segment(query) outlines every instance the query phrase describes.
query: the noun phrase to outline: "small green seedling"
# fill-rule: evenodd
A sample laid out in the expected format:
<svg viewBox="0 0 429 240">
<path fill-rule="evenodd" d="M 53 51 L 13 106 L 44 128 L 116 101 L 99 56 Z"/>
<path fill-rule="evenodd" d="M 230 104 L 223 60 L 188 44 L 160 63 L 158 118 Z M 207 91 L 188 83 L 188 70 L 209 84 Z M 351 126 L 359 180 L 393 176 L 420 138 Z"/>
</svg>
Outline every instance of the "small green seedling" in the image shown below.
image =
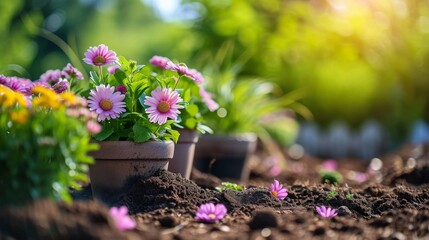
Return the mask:
<svg viewBox="0 0 429 240">
<path fill-rule="evenodd" d="M 335 171 L 323 171 L 321 172 L 320 173 L 321 177 L 321 181 L 322 183 L 326 183 L 336 185 L 342 181 L 342 176 L 339 172 Z"/>
<path fill-rule="evenodd" d="M 331 200 L 335 198 L 338 194 L 335 189 L 333 189 L 328 193 L 327 198 L 329 200 Z"/>
<path fill-rule="evenodd" d="M 353 199 L 353 194 L 349 193 L 347 195 L 346 193 L 346 198 L 350 200 L 351 199 Z"/>
<path fill-rule="evenodd" d="M 223 186 L 219 187 L 216 187 L 217 190 L 221 192 L 227 189 L 231 189 L 233 190 L 240 191 L 244 190 L 244 187 L 240 185 L 234 183 L 228 182 L 222 182 L 221 185 Z"/>
</svg>

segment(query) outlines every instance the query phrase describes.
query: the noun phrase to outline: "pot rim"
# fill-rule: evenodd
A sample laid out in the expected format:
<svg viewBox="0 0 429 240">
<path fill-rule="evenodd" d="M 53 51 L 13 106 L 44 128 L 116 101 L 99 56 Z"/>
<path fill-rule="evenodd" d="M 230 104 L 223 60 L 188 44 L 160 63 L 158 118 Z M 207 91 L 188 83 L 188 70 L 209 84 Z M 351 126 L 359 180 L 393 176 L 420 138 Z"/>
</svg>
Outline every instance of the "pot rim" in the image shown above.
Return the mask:
<svg viewBox="0 0 429 240">
<path fill-rule="evenodd" d="M 97 145 L 98 143 L 101 149 L 94 151 L 90 152 L 90 155 L 96 159 L 110 160 L 127 159 L 136 159 L 134 160 L 145 159 L 159 160 L 166 159 L 172 159 L 174 155 L 174 142 L 169 140 L 170 141 L 151 141 L 143 142 L 139 143 L 131 141 L 96 141 Z"/>
</svg>

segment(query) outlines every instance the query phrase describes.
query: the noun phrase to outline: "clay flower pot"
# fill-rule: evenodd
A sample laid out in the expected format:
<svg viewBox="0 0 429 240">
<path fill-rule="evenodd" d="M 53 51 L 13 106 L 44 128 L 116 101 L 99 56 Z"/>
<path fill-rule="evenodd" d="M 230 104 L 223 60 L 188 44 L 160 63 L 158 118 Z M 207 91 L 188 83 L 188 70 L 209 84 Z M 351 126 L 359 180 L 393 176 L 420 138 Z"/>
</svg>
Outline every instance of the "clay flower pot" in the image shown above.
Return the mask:
<svg viewBox="0 0 429 240">
<path fill-rule="evenodd" d="M 178 141 L 175 147 L 174 156 L 168 167 L 168 170 L 175 173 L 180 173 L 184 178 L 189 179 L 193 164 L 194 158 L 195 146 L 198 141 L 199 135 L 196 130 L 190 130 L 185 129 L 179 130 L 180 136 Z"/>
<path fill-rule="evenodd" d="M 129 180 L 134 178 L 143 177 L 149 177 L 157 171 L 161 169 L 167 170 L 169 161 L 173 158 L 174 152 L 174 143 L 171 141 L 153 141 L 141 143 L 137 143 L 129 141 L 99 141 L 100 149 L 91 153 L 95 160 L 94 164 L 90 166 L 90 177 L 93 197 L 108 203 L 113 201 L 123 193 L 126 189 L 126 185 L 130 184 Z"/>
<path fill-rule="evenodd" d="M 257 136 L 252 133 L 245 134 L 232 136 L 202 135 L 197 143 L 195 152 L 194 165 L 197 169 L 203 172 L 210 173 L 220 178 L 227 178 L 239 180 L 243 182 L 247 182 L 251 170 L 248 167 L 248 159 L 253 154 L 256 149 L 257 140 Z"/>
</svg>

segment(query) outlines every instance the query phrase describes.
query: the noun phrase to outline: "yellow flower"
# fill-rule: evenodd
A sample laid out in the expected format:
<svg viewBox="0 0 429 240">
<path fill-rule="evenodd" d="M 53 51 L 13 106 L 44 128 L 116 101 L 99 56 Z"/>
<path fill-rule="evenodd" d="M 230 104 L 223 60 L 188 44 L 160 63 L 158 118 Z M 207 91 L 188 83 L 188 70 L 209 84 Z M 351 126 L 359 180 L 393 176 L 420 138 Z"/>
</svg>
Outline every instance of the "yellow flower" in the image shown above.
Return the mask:
<svg viewBox="0 0 429 240">
<path fill-rule="evenodd" d="M 0 85 L 0 106 L 7 107 L 7 108 L 19 105 L 22 106 L 26 106 L 26 100 L 23 94 L 18 92 L 16 92 L 7 87 Z"/>
<path fill-rule="evenodd" d="M 29 117 L 29 113 L 27 109 L 21 109 L 19 110 L 10 112 L 10 117 L 12 121 L 16 123 L 23 124 L 27 123 L 28 117 Z"/>
<path fill-rule="evenodd" d="M 78 102 L 78 100 L 76 96 L 71 92 L 63 92 L 59 94 L 59 96 L 62 100 L 65 105 L 68 106 L 73 106 L 77 104 Z"/>
<path fill-rule="evenodd" d="M 54 90 L 43 87 L 43 86 L 38 85 L 34 87 L 33 86 L 32 91 L 35 96 L 33 99 L 33 105 L 36 109 L 38 107 L 45 108 L 59 109 L 62 105 L 60 99 L 57 94 Z"/>
</svg>

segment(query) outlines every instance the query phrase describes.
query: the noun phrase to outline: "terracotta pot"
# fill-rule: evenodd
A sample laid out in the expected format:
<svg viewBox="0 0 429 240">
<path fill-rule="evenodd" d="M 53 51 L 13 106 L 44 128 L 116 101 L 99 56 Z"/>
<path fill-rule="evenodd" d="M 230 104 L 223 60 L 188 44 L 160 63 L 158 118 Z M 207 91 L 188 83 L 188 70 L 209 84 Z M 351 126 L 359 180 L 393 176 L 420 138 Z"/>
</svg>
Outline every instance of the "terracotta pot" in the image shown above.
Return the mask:
<svg viewBox="0 0 429 240">
<path fill-rule="evenodd" d="M 91 153 L 95 160 L 95 164 L 90 165 L 90 175 L 93 197 L 108 203 L 113 201 L 123 193 L 126 189 L 126 185 L 130 184 L 128 181 L 133 178 L 144 177 L 149 177 L 157 171 L 161 169 L 167 170 L 169 161 L 172 159 L 174 152 L 174 143 L 171 141 L 166 141 L 158 142 L 154 141 L 141 143 L 137 143 L 128 141 L 99 141 L 100 149 Z"/>
<path fill-rule="evenodd" d="M 252 133 L 233 136 L 203 135 L 201 136 L 199 141 L 196 146 L 194 162 L 194 166 L 199 170 L 203 172 L 210 173 L 220 178 L 227 178 L 239 180 L 243 182 L 247 182 L 250 172 L 248 165 L 248 159 L 255 152 L 257 141 L 257 136 Z"/>
<path fill-rule="evenodd" d="M 175 173 L 180 173 L 184 178 L 189 179 L 193 164 L 195 148 L 195 146 L 198 141 L 199 135 L 196 130 L 190 130 L 182 129 L 184 130 L 179 130 L 180 134 L 179 140 L 175 146 L 174 156 L 168 167 L 168 170 Z"/>
</svg>

